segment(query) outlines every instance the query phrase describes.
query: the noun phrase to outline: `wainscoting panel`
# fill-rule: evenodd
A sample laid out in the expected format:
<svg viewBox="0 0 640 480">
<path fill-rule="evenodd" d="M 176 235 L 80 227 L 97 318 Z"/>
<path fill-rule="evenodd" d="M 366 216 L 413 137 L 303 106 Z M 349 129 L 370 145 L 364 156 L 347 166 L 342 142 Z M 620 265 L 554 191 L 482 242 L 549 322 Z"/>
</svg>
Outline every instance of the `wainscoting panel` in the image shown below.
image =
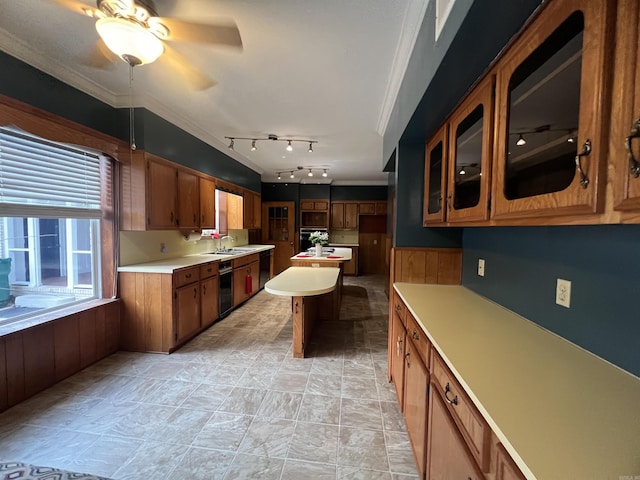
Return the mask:
<svg viewBox="0 0 640 480">
<path fill-rule="evenodd" d="M 461 284 L 462 260 L 462 250 L 455 248 L 409 248 L 397 247 L 392 249 L 391 256 L 392 267 L 391 272 L 391 284 L 396 282 L 439 284 Z"/>
</svg>

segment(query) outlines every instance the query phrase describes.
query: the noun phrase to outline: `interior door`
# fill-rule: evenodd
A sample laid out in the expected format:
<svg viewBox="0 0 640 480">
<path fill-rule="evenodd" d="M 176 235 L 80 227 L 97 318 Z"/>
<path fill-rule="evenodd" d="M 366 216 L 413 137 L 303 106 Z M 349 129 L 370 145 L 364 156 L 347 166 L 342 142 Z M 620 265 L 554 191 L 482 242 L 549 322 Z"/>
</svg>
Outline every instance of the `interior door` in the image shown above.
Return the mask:
<svg viewBox="0 0 640 480">
<path fill-rule="evenodd" d="M 287 269 L 290 265 L 290 259 L 295 253 L 295 206 L 294 202 L 263 202 L 262 207 L 262 243 L 276 245 L 273 252 L 274 260 L 274 276 Z"/>
</svg>

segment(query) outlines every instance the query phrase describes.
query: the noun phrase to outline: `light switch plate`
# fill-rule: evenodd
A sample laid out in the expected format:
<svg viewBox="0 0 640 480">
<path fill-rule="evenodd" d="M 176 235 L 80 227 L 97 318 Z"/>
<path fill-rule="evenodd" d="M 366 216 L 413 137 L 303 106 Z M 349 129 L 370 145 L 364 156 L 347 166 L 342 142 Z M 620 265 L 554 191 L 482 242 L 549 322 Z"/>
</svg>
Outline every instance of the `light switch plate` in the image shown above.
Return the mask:
<svg viewBox="0 0 640 480">
<path fill-rule="evenodd" d="M 478 268 L 477 273 L 478 275 L 483 277 L 485 273 L 485 260 L 483 259 L 479 259 L 478 262 Z"/>
<path fill-rule="evenodd" d="M 563 279 L 557 278 L 556 295 L 556 304 L 563 306 L 570 309 L 571 287 L 571 281 Z"/>
</svg>

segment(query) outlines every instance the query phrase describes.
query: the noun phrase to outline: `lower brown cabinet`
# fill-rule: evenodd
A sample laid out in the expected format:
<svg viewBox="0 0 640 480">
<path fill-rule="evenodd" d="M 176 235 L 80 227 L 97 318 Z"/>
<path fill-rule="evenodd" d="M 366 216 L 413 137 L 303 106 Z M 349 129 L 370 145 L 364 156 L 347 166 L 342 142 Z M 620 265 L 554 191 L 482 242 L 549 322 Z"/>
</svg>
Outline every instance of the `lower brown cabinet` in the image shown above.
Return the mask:
<svg viewBox="0 0 640 480">
<path fill-rule="evenodd" d="M 390 334 L 391 336 L 390 347 L 392 351 L 390 357 L 390 368 L 391 378 L 394 384 L 396 390 L 399 406 L 402 411 L 404 408 L 404 392 L 405 388 L 404 375 L 405 368 L 404 359 L 405 351 L 406 331 L 399 312 L 394 310 L 392 316 Z"/>
<path fill-rule="evenodd" d="M 413 342 L 407 335 L 405 359 L 404 382 L 404 416 L 407 430 L 414 455 L 420 478 L 424 478 L 426 467 L 427 425 L 427 415 L 429 374 Z"/>
<path fill-rule="evenodd" d="M 484 480 L 484 476 L 477 466 L 467 448 L 461 435 L 436 387 L 432 383 L 429 407 L 429 423 L 428 454 L 427 463 L 428 467 L 427 478 L 431 480 L 450 480 L 454 479 L 471 480 Z"/>
<path fill-rule="evenodd" d="M 233 260 L 233 293 L 234 307 L 239 305 L 248 299 L 253 295 L 259 291 L 259 277 L 260 273 L 259 258 L 259 254 L 253 254 L 248 256 L 243 257 Z"/>
<path fill-rule="evenodd" d="M 200 282 L 196 282 L 176 289 L 174 297 L 176 317 L 176 326 L 177 336 L 176 343 L 181 343 L 197 332 L 200 328 L 201 324 L 200 313 Z"/>
</svg>

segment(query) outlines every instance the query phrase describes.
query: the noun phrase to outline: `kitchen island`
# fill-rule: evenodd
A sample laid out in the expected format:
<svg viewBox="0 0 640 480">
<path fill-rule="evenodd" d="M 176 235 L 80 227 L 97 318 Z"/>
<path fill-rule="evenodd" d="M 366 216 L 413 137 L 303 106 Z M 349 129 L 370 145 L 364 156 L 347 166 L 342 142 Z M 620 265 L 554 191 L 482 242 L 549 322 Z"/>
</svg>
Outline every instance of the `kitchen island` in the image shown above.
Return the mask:
<svg viewBox="0 0 640 480">
<path fill-rule="evenodd" d="M 305 349 L 309 344 L 310 337 L 316 320 L 321 320 L 335 318 L 339 313 L 339 303 L 340 299 L 338 286 L 341 273 L 340 269 L 336 267 L 321 268 L 298 266 L 292 266 L 269 281 L 265 285 L 265 291 L 272 294 L 292 297 L 293 327 L 293 357 L 300 358 L 305 358 Z"/>
</svg>

